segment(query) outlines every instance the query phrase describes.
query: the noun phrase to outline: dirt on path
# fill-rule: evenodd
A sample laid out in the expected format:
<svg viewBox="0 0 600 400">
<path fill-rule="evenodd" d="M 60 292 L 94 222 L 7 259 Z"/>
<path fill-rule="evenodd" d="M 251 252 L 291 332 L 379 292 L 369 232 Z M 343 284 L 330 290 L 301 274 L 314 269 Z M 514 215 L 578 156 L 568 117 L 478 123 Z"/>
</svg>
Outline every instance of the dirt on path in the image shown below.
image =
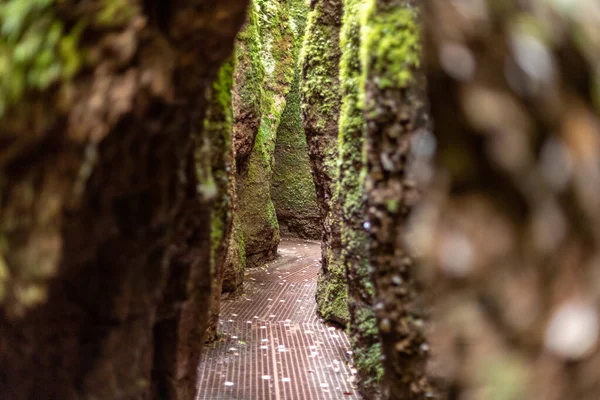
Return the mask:
<svg viewBox="0 0 600 400">
<path fill-rule="evenodd" d="M 206 348 L 199 370 L 200 391 L 197 400 L 355 400 L 360 399 L 353 384 L 354 379 L 351 358 L 350 346 L 344 330 L 326 325 L 317 315 L 314 296 L 317 276 L 320 264 L 320 243 L 291 239 L 283 239 L 279 247 L 278 258 L 264 267 L 252 269 L 246 274 L 243 295 L 233 300 L 222 302 L 220 330 L 223 335 L 221 339 Z"/>
</svg>

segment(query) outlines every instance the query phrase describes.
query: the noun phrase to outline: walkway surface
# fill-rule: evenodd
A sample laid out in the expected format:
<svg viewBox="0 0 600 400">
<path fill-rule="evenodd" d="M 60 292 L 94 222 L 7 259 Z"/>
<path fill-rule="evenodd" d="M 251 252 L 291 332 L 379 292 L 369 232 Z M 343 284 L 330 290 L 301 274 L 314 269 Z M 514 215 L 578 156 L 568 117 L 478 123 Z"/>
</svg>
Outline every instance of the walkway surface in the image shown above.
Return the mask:
<svg viewBox="0 0 600 400">
<path fill-rule="evenodd" d="M 343 330 L 326 325 L 317 316 L 314 296 L 320 256 L 320 243 L 287 239 L 280 242 L 278 259 L 263 268 L 255 268 L 247 273 L 244 285 L 244 295 L 236 299 L 222 302 L 220 330 L 224 334 L 222 338 L 205 349 L 199 372 L 199 400 L 359 400 L 358 393 L 353 384 L 354 379 L 351 358 L 350 346 Z"/>
</svg>

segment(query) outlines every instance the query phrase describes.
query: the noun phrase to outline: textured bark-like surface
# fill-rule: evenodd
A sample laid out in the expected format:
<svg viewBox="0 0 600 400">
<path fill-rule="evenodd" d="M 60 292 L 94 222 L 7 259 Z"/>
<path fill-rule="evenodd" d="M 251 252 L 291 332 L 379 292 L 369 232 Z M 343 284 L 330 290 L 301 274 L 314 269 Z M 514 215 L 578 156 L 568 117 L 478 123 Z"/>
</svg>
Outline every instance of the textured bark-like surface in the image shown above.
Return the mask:
<svg viewBox="0 0 600 400">
<path fill-rule="evenodd" d="M 365 0 L 345 0 L 344 5 L 344 14 L 340 40 L 342 53 L 340 64 L 340 75 L 342 102 L 339 124 L 339 144 L 340 162 L 339 179 L 337 188 L 339 201 L 341 205 L 341 239 L 342 249 L 341 258 L 346 270 L 348 290 L 348 302 L 350 317 L 348 331 L 353 350 L 354 363 L 358 373 L 357 383 L 364 399 L 377 399 L 379 395 L 379 385 L 383 370 L 381 363 L 381 347 L 375 315 L 372 308 L 374 291 L 370 273 L 369 252 L 369 235 L 363 225 L 367 219 L 367 197 L 364 191 L 364 186 L 366 175 L 366 164 L 364 158 L 364 148 L 366 131 L 361 100 L 361 85 L 362 71 L 360 54 L 361 20 Z"/>
<path fill-rule="evenodd" d="M 421 298 L 422 293 L 416 279 L 417 267 L 404 242 L 404 231 L 412 209 L 420 195 L 415 182 L 408 169 L 412 142 L 420 135 L 419 130 L 425 126 L 424 99 L 424 84 L 420 70 L 420 42 L 415 3 L 403 0 L 370 0 L 366 11 L 361 45 L 365 78 L 365 94 L 364 113 L 367 125 L 367 152 L 368 174 L 366 185 L 368 197 L 368 216 L 371 234 L 370 259 L 373 269 L 372 277 L 375 287 L 376 312 L 384 360 L 384 374 L 381 387 L 383 397 L 387 399 L 422 399 L 435 397 L 427 375 L 428 347 L 426 340 L 427 313 Z"/>
<path fill-rule="evenodd" d="M 245 79 L 237 89 L 238 93 L 252 94 L 252 102 L 257 103 L 261 113 L 261 117 L 250 154 L 246 160 L 240 159 L 238 165 L 237 187 L 238 203 L 237 211 L 244 240 L 247 266 L 252 267 L 257 266 L 275 257 L 280 237 L 279 228 L 274 205 L 271 198 L 271 183 L 273 174 L 276 134 L 285 105 L 285 98 L 293 80 L 295 62 L 293 56 L 294 20 L 290 10 L 291 3 L 286 1 L 272 0 L 255 0 L 249 14 L 249 20 L 245 39 L 247 43 L 239 52 L 249 52 L 253 71 L 263 71 L 262 77 L 255 77 L 249 69 L 244 72 Z M 239 105 L 243 107 L 248 107 L 243 100 Z M 236 125 L 241 121 L 235 120 Z"/>
<path fill-rule="evenodd" d="M 275 152 L 275 166 L 271 192 L 277 215 L 282 235 L 319 240 L 321 236 L 321 223 L 314 183 L 311 173 L 305 134 L 302 124 L 302 117 L 300 103 L 300 76 L 299 55 L 303 41 L 308 9 L 302 0 L 297 0 L 290 5 L 290 13 L 295 22 L 293 49 L 293 59 L 296 64 L 296 68 L 290 90 L 286 97 L 286 103 L 277 132 Z"/>
<path fill-rule="evenodd" d="M 235 196 L 235 165 L 234 154 L 231 137 L 232 131 L 232 86 L 234 62 L 230 60 L 222 66 L 217 79 L 212 85 L 210 101 L 206 108 L 206 113 L 203 136 L 205 140 L 206 152 L 202 148 L 198 149 L 198 157 L 209 157 L 211 161 L 212 174 L 219 196 L 213 206 L 213 213 L 211 221 L 211 263 L 214 267 L 214 274 L 209 324 L 206 335 L 206 341 L 213 341 L 216 337 L 219 317 L 220 301 L 225 276 L 229 276 L 230 272 L 225 270 L 226 267 L 234 267 L 231 263 L 227 263 L 227 259 L 234 235 L 232 228 Z"/>
<path fill-rule="evenodd" d="M 8 399 L 190 399 L 194 398 L 196 372 L 207 321 L 213 274 L 211 270 L 211 237 L 212 205 L 219 199 L 209 157 L 195 157 L 204 140 L 205 88 L 214 80 L 221 63 L 232 53 L 234 37 L 244 18 L 245 1 L 179 1 L 167 3 L 146 2 L 143 11 L 137 2 L 102 3 L 87 1 L 64 1 L 42 5 L 37 2 L 21 2 L 33 8 L 14 29 L 33 27 L 23 37 L 40 30 L 44 39 L 37 52 L 22 54 L 23 58 L 44 53 L 44 64 L 53 53 L 63 56 L 49 71 L 62 71 L 61 80 L 42 93 L 26 92 L 4 112 L 0 134 L 0 261 L 2 302 L 0 314 L 0 393 Z M 77 73 L 75 59 L 86 54 L 86 68 Z M 59 38 L 61 51 L 52 48 Z"/>
<path fill-rule="evenodd" d="M 502 7 L 472 8 L 462 4 L 431 0 L 426 10 L 429 92 L 432 114 L 436 124 L 438 178 L 434 182 L 434 189 L 415 221 L 415 243 L 427 262 L 426 278 L 431 279 L 437 329 L 433 348 L 440 356 L 440 369 L 449 380 L 454 398 L 534 398 L 556 400 L 597 398 L 600 392 L 599 322 L 598 252 L 600 247 L 600 168 L 598 163 L 600 148 L 600 123 L 597 92 L 593 85 L 598 69 L 600 11 L 597 2 L 504 1 Z"/>
<path fill-rule="evenodd" d="M 341 54 L 339 42 L 342 14 L 342 0 L 318 0 L 312 2 L 307 24 L 307 31 L 302 51 L 301 101 L 303 116 L 303 124 L 307 140 L 310 161 L 322 223 L 322 266 L 317 286 L 317 303 L 320 316 L 345 325 L 349 319 L 345 270 L 341 262 L 340 206 L 336 198 L 335 183 L 337 179 L 338 143 L 338 123 L 340 106 L 339 62 Z"/>
</svg>

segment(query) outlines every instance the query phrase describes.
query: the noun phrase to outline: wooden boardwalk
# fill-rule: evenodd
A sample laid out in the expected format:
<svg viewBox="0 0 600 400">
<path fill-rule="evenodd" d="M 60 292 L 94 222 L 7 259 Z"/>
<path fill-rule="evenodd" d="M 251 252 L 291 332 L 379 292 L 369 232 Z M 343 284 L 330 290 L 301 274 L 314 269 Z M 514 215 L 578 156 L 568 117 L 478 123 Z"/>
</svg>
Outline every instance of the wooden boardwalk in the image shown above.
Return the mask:
<svg viewBox="0 0 600 400">
<path fill-rule="evenodd" d="M 206 348 L 199 370 L 199 400 L 325 400 L 360 399 L 353 385 L 354 380 L 349 343 L 343 330 L 328 326 L 317 317 L 314 295 L 319 267 L 320 243 L 288 239 L 281 242 L 278 259 L 263 268 L 254 269 L 247 274 L 244 289 L 244 295 L 234 300 L 222 302 L 220 329 L 223 335 L 222 339 Z"/>
</svg>

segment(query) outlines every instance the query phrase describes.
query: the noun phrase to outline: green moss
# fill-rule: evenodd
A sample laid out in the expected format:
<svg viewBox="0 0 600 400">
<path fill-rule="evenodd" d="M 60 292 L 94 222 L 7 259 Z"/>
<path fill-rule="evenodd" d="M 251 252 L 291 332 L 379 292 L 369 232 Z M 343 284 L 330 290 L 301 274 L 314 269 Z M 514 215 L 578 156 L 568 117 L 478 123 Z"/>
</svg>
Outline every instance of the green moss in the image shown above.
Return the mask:
<svg viewBox="0 0 600 400">
<path fill-rule="evenodd" d="M 371 309 L 367 308 L 357 310 L 354 323 L 356 328 L 354 332 L 350 331 L 350 339 L 354 354 L 355 367 L 359 370 L 361 379 L 364 379 L 364 385 L 367 386 L 375 384 L 376 386 L 380 382 L 383 376 L 382 354 L 381 347 L 379 340 L 379 332 L 375 315 Z"/>
<path fill-rule="evenodd" d="M 129 22 L 136 12 L 130 1 L 126 0 L 102 0 L 102 6 L 100 10 L 96 15 L 96 23 L 105 26 L 117 26 L 124 25 Z"/>
<path fill-rule="evenodd" d="M 263 85 L 265 74 L 265 70 L 261 59 L 262 49 L 259 33 L 258 13 L 254 2 L 250 2 L 248 10 L 248 18 L 244 27 L 240 32 L 237 39 L 236 54 L 237 65 L 236 70 L 236 85 L 243 104 L 253 115 L 261 115 L 261 107 L 263 95 Z"/>
<path fill-rule="evenodd" d="M 369 69 L 373 71 L 369 72 L 378 76 L 377 86 L 381 89 L 393 87 L 405 87 L 413 78 L 413 71 L 420 66 L 420 34 L 418 25 L 416 21 L 416 12 L 414 8 L 400 7 L 392 4 L 383 10 L 376 10 L 377 0 L 369 0 L 364 9 L 364 16 L 361 42 L 362 46 L 361 55 L 362 63 L 365 67 L 365 75 Z"/>
<path fill-rule="evenodd" d="M 303 67 L 303 73 L 301 91 L 303 98 L 303 111 L 308 118 L 316 121 L 317 128 L 324 128 L 327 122 L 331 120 L 332 113 L 339 105 L 339 91 L 338 70 L 339 53 L 338 32 L 339 26 L 326 24 L 322 20 L 323 6 L 322 2 L 318 2 L 314 9 L 309 14 L 305 38 L 301 54 L 301 63 Z"/>
<path fill-rule="evenodd" d="M 340 64 L 340 74 L 342 101 L 339 123 L 340 180 L 337 188 L 342 211 L 342 260 L 351 278 L 350 285 L 355 296 L 349 300 L 353 314 L 349 331 L 355 365 L 358 371 L 359 384 L 364 392 L 373 393 L 378 392 L 378 386 L 383 374 L 383 368 L 381 362 L 381 348 L 375 316 L 371 308 L 374 295 L 374 289 L 371 279 L 369 257 L 369 237 L 361 223 L 366 220 L 366 198 L 363 187 L 366 177 L 366 161 L 365 148 L 366 132 L 361 99 L 361 86 L 362 68 L 360 55 L 361 41 L 361 16 L 366 0 L 345 0 L 345 11 L 340 38 L 342 53 Z"/>
<path fill-rule="evenodd" d="M 298 0 L 291 1 L 287 0 L 255 0 L 257 5 L 260 31 L 259 33 L 262 43 L 262 59 L 267 76 L 265 83 L 265 87 L 277 94 L 285 96 L 290 87 L 294 74 L 295 60 L 293 56 L 293 41 L 294 33 L 292 27 L 292 13 L 290 13 L 290 9 L 295 6 Z"/>
<path fill-rule="evenodd" d="M 365 124 L 360 99 L 360 80 L 362 72 L 360 61 L 360 40 L 361 36 L 360 15 L 364 0 L 346 0 L 345 5 L 345 13 L 341 33 L 341 38 L 340 42 L 342 53 L 340 64 L 340 74 L 342 101 L 339 123 L 340 174 L 340 180 L 337 188 L 342 206 L 342 245 L 343 249 L 342 258 L 349 269 L 361 279 L 353 283 L 371 295 L 373 291 L 368 269 L 368 236 L 361 226 L 365 218 L 366 199 L 363 187 L 366 176 L 366 167 L 364 147 L 365 141 Z"/>
<path fill-rule="evenodd" d="M 346 324 L 350 317 L 348 306 L 348 292 L 346 282 L 344 265 L 340 264 L 338 258 L 329 251 L 326 253 L 328 267 L 327 276 L 320 274 L 316 292 L 316 300 L 319 313 L 324 319 Z"/>
<path fill-rule="evenodd" d="M 229 244 L 225 270 L 225 276 L 224 287 L 229 291 L 234 291 L 242 285 L 245 270 L 246 268 L 246 257 L 244 235 L 241 227 L 241 223 L 238 215 L 234 215 L 232 226 L 232 234 L 231 241 Z"/>
<path fill-rule="evenodd" d="M 279 239 L 279 227 L 274 206 L 270 196 L 270 182 L 272 174 L 272 151 L 270 147 L 274 147 L 274 134 L 269 121 L 263 120 L 248 161 L 248 170 L 246 175 L 239 178 L 237 186 L 238 190 L 238 211 L 240 216 L 241 228 L 244 234 L 244 239 L 246 246 L 246 253 L 253 253 L 271 248 L 257 248 L 257 243 L 271 242 L 278 243 Z"/>
<path fill-rule="evenodd" d="M 280 207 L 292 210 L 299 215 L 314 214 L 318 215 L 318 208 L 314 183 L 310 170 L 307 145 L 301 118 L 299 84 L 299 71 L 294 81 L 290 92 L 287 97 L 287 104 L 282 116 L 277 133 L 276 166 L 273 181 L 273 197 Z"/>
<path fill-rule="evenodd" d="M 239 218 L 234 217 L 233 225 L 234 239 L 235 246 L 237 246 L 237 250 L 239 255 L 239 263 L 237 264 L 240 269 L 244 270 L 246 265 L 246 256 L 245 249 L 244 236 L 240 226 Z"/>
<path fill-rule="evenodd" d="M 272 197 L 277 209 L 285 212 L 292 213 L 299 219 L 317 221 L 319 217 L 314 182 L 311 174 L 305 133 L 303 128 L 300 101 L 300 70 L 298 61 L 306 24 L 307 8 L 302 0 L 296 0 L 290 4 L 290 20 L 294 33 L 292 45 L 293 51 L 292 55 L 296 63 L 296 67 L 290 89 L 286 97 L 286 106 L 282 114 L 277 133 L 275 155 L 275 166 L 272 189 Z"/>
<path fill-rule="evenodd" d="M 254 116 L 261 117 L 253 148 L 247 162 L 246 171 L 239 176 L 238 185 L 239 209 L 242 227 L 245 236 L 246 250 L 248 254 L 272 249 L 272 245 L 279 242 L 279 228 L 274 205 L 270 196 L 277 132 L 286 103 L 286 95 L 290 89 L 294 74 L 295 61 L 293 55 L 293 31 L 290 14 L 290 10 L 295 2 L 267 0 L 255 0 L 250 7 L 247 26 L 238 38 L 242 43 L 238 51 L 239 68 L 237 76 L 244 74 L 236 83 L 242 101 L 240 106 L 247 108 Z"/>
<path fill-rule="evenodd" d="M 77 47 L 78 41 L 84 25 L 80 23 L 66 33 L 64 23 L 56 17 L 54 12 L 55 0 L 6 0 L 0 6 L 0 118 L 4 115 L 8 107 L 16 103 L 29 91 L 42 90 L 59 81 L 71 79 L 82 65 L 83 58 Z"/>
<path fill-rule="evenodd" d="M 232 116 L 233 61 L 231 60 L 224 64 L 219 71 L 218 76 L 212 86 L 210 103 L 207 108 L 203 131 L 203 137 L 210 142 L 210 155 L 211 159 L 210 166 L 206 166 L 205 160 L 197 160 L 197 169 L 201 178 L 199 190 L 200 194 L 205 197 L 210 194 L 215 200 L 211 222 L 211 259 L 213 267 L 218 253 L 224 243 L 226 231 L 230 218 L 231 200 L 228 195 L 230 150 L 231 146 Z M 207 189 L 207 184 L 214 189 L 214 194 Z M 209 172 L 201 169 L 209 167 Z M 198 157 L 206 157 L 204 153 Z"/>
</svg>

